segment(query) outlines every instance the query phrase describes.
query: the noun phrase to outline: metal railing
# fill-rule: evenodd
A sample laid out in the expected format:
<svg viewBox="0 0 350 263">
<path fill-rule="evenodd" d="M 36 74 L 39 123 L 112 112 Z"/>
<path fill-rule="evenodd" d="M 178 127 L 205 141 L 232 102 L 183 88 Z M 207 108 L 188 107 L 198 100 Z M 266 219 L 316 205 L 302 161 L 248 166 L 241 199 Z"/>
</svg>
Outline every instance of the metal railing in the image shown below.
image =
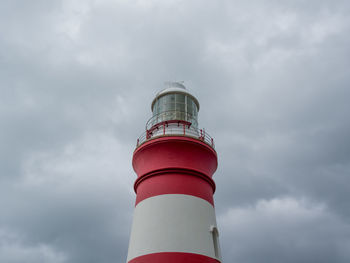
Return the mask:
<svg viewBox="0 0 350 263">
<path fill-rule="evenodd" d="M 191 125 L 197 127 L 198 123 L 197 122 L 197 117 L 196 117 L 191 114 L 185 112 L 173 110 L 171 111 L 167 111 L 161 112 L 156 115 L 155 115 L 148 120 L 146 124 L 146 130 L 149 130 L 156 125 L 165 121 L 176 120 L 181 120 L 186 121 L 193 124 Z"/>
<path fill-rule="evenodd" d="M 157 138 L 165 136 L 182 136 L 194 138 L 201 141 L 205 143 L 215 149 L 214 139 L 207 133 L 206 133 L 204 129 L 198 129 L 192 126 L 190 122 L 178 120 L 174 121 L 173 119 L 171 122 L 167 121 L 162 122 L 152 126 L 151 128 L 146 130 L 137 140 L 137 144 L 136 147 L 138 147 L 147 141 Z"/>
</svg>

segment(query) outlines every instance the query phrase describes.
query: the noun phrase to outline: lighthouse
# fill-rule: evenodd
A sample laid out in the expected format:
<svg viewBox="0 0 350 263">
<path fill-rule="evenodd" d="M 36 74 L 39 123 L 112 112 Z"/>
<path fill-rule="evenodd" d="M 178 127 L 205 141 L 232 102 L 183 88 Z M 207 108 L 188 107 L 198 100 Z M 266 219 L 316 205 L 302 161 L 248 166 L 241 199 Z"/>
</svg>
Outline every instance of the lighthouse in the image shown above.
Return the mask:
<svg viewBox="0 0 350 263">
<path fill-rule="evenodd" d="M 185 87 L 182 83 L 174 82 L 167 82 L 165 88 L 156 95 L 151 105 L 152 116 L 146 124 L 146 130 L 137 140 L 136 148 L 133 154 L 132 164 L 137 176 L 134 186 L 136 197 L 135 207 L 127 259 L 127 263 L 181 263 L 185 262 L 206 263 L 221 262 L 218 230 L 216 220 L 213 197 L 215 190 L 215 184 L 212 177 L 217 168 L 217 157 L 213 138 L 203 129 L 198 129 L 198 114 L 200 107 L 198 100 Z"/>
</svg>

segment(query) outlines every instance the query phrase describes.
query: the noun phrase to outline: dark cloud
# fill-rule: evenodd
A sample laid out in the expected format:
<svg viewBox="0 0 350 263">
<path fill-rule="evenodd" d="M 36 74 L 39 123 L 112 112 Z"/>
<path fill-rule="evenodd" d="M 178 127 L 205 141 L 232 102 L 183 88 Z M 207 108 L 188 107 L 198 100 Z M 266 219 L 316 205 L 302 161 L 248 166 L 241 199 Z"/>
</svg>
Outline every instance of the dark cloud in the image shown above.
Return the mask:
<svg viewBox="0 0 350 263">
<path fill-rule="evenodd" d="M 349 228 L 348 224 L 335 216 L 328 213 L 326 208 L 322 205 L 313 204 L 305 200 L 296 199 L 284 197 L 276 199 L 262 200 L 251 206 L 231 208 L 223 215 L 219 217 L 219 221 L 226 231 L 222 233 L 225 241 L 226 236 L 231 240 L 230 244 L 225 243 L 223 249 L 227 251 L 228 260 L 232 259 L 232 262 L 278 262 L 282 260 L 286 262 L 311 262 L 315 261 L 322 262 L 328 262 L 331 256 L 335 262 L 346 262 L 349 254 L 345 249 L 348 245 L 348 234 Z"/>
<path fill-rule="evenodd" d="M 188 1 L 37 1 L 2 1 L 0 5 L 0 220 L 0 262 L 125 262 L 134 200 L 132 186 L 135 176 L 131 167 L 131 156 L 137 139 L 150 115 L 150 105 L 152 98 L 166 80 L 184 80 L 187 86 L 199 99 L 201 106 L 199 121 L 215 139 L 219 160 L 219 168 L 216 174 L 217 191 L 215 195 L 223 257 L 226 262 L 349 262 L 350 240 L 348 194 L 350 165 L 349 140 L 350 124 L 348 116 L 350 72 L 349 5 L 347 1 L 222 1 L 218 2 Z"/>
</svg>

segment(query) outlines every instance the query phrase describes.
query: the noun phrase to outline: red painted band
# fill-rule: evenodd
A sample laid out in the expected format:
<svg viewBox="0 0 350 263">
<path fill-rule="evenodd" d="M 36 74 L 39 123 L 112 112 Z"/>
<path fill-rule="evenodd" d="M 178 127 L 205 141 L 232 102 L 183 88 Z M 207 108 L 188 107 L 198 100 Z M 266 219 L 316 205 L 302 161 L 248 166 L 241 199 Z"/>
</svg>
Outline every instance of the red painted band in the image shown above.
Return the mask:
<svg viewBox="0 0 350 263">
<path fill-rule="evenodd" d="M 201 198 L 205 200 L 214 206 L 213 195 L 215 189 L 215 185 L 213 181 L 203 180 L 203 176 L 194 176 L 190 173 L 185 173 L 173 172 L 169 171 L 166 173 L 162 173 L 154 174 L 150 175 L 145 178 L 139 178 L 135 183 L 135 190 L 137 194 L 135 206 L 140 202 L 148 198 L 155 196 L 166 194 L 182 194 L 195 196 Z M 208 179 L 212 180 L 205 176 Z"/>
<path fill-rule="evenodd" d="M 166 137 L 161 137 L 147 142 L 136 149 L 133 155 L 133 167 L 138 176 L 141 177 L 154 171 L 161 169 L 181 168 L 191 170 L 197 171 L 211 178 L 217 167 L 217 156 L 215 150 L 206 144 L 193 138 L 174 136 L 170 136 Z"/>
<path fill-rule="evenodd" d="M 216 259 L 202 255 L 190 253 L 172 252 L 164 252 L 160 253 L 155 253 L 137 257 L 127 262 L 130 263 L 219 263 L 220 261 Z"/>
</svg>

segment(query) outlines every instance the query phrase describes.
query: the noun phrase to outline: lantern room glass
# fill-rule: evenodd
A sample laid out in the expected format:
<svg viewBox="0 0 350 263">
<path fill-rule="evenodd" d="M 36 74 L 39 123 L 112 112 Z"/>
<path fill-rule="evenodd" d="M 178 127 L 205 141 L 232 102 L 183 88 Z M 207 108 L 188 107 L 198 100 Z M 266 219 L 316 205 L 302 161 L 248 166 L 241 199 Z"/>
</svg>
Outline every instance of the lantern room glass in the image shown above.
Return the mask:
<svg viewBox="0 0 350 263">
<path fill-rule="evenodd" d="M 193 127 L 198 128 L 198 108 L 192 97 L 187 94 L 183 93 L 168 93 L 161 96 L 156 100 L 153 106 L 152 112 L 153 112 L 154 124 L 156 124 L 164 121 L 173 120 L 181 120 L 191 122 Z"/>
</svg>

